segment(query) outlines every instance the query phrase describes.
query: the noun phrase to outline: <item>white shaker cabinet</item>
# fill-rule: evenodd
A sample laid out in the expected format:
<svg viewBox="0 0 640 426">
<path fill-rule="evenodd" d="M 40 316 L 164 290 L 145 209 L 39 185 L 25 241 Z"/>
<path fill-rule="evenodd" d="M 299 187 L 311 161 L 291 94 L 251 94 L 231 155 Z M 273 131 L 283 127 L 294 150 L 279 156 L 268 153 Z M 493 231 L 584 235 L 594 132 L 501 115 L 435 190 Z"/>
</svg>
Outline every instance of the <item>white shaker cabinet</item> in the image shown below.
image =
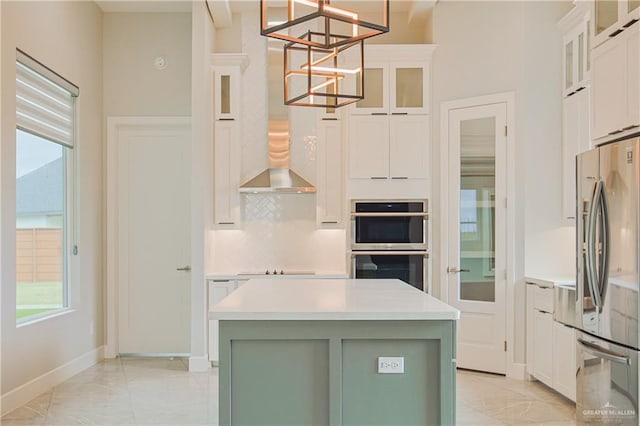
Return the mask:
<svg viewBox="0 0 640 426">
<path fill-rule="evenodd" d="M 640 18 L 640 3 L 636 0 L 594 0 L 594 26 L 593 45 L 597 46 L 615 37 L 635 22 Z"/>
<path fill-rule="evenodd" d="M 425 179 L 429 177 L 430 171 L 430 117 L 423 115 L 400 115 L 381 118 L 376 116 L 356 115 L 350 117 L 349 126 L 350 143 L 349 158 L 349 177 L 353 179 L 393 180 L 416 179 Z"/>
<path fill-rule="evenodd" d="M 240 198 L 238 190 L 240 183 L 240 131 L 238 123 L 234 121 L 220 121 L 215 123 L 214 130 L 214 157 L 215 161 L 214 174 L 214 222 L 216 226 L 236 227 L 240 225 Z"/>
<path fill-rule="evenodd" d="M 576 155 L 587 150 L 591 149 L 590 122 L 590 87 L 588 86 L 563 99 L 563 134 L 562 157 L 563 172 L 562 179 L 562 212 L 564 218 L 575 218 L 576 212 L 576 195 L 575 191 L 576 185 Z"/>
<path fill-rule="evenodd" d="M 592 136 L 594 140 L 619 136 L 623 136 L 623 132 L 636 131 L 640 126 L 640 71 L 639 67 L 640 55 L 640 24 L 636 23 L 612 39 L 592 50 L 592 99 L 593 103 L 592 126 Z"/>
<path fill-rule="evenodd" d="M 526 289 L 526 348 L 527 370 L 528 374 L 575 402 L 576 395 L 576 342 L 575 329 L 554 320 L 555 303 L 554 288 L 543 285 L 537 282 L 527 282 Z"/>
<path fill-rule="evenodd" d="M 356 103 L 350 108 L 351 114 L 430 114 L 431 68 L 431 59 L 435 46 L 423 44 L 419 45 L 365 45 L 364 55 L 367 61 L 364 70 L 364 99 Z"/>
<path fill-rule="evenodd" d="M 349 111 L 348 123 L 349 147 L 349 179 L 387 180 L 426 179 L 430 177 L 430 123 L 431 56 L 435 47 L 431 45 L 366 45 L 365 53 L 367 64 L 365 71 L 365 98 L 352 106 Z"/>
<path fill-rule="evenodd" d="M 389 176 L 389 131 L 390 125 L 387 117 L 380 118 L 375 116 L 367 115 L 354 115 L 349 118 L 349 177 L 353 179 L 387 179 Z"/>
<path fill-rule="evenodd" d="M 340 226 L 342 222 L 343 208 L 343 174 L 342 123 L 340 119 L 323 116 L 319 121 L 317 128 L 318 133 L 317 146 L 317 174 L 316 197 L 316 221 L 319 226 L 323 227 Z"/>
<path fill-rule="evenodd" d="M 236 280 L 208 280 L 208 310 L 234 291 L 237 287 Z M 208 345 L 209 361 L 217 365 L 219 358 L 218 320 L 208 320 L 208 332 L 209 340 Z"/>
<path fill-rule="evenodd" d="M 563 34 L 563 118 L 562 141 L 562 217 L 571 219 L 575 218 L 575 161 L 576 155 L 591 148 L 590 91 L 591 66 L 590 55 L 590 38 L 592 8 L 584 2 L 579 3 L 559 21 L 558 26 Z"/>
<path fill-rule="evenodd" d="M 539 380 L 548 386 L 553 387 L 553 382 L 552 376 L 553 374 L 553 346 L 552 342 L 553 330 L 553 315 L 550 313 L 536 310 L 534 313 L 534 334 L 533 339 L 534 343 L 533 354 L 533 375 Z"/>
<path fill-rule="evenodd" d="M 564 96 L 568 96 L 585 87 L 589 84 L 590 76 L 590 49 L 591 11 L 585 4 L 579 3 L 566 16 L 561 19 L 558 25 L 563 33 L 563 92 Z"/>
<path fill-rule="evenodd" d="M 534 284 L 528 283 L 527 288 L 527 304 L 528 308 L 527 315 L 527 358 L 528 373 L 548 386 L 552 387 L 553 383 L 553 301 L 553 288 L 542 287 Z"/>
<path fill-rule="evenodd" d="M 576 340 L 575 329 L 555 321 L 553 323 L 553 354 L 552 387 L 565 396 L 573 401 L 576 401 Z"/>
</svg>

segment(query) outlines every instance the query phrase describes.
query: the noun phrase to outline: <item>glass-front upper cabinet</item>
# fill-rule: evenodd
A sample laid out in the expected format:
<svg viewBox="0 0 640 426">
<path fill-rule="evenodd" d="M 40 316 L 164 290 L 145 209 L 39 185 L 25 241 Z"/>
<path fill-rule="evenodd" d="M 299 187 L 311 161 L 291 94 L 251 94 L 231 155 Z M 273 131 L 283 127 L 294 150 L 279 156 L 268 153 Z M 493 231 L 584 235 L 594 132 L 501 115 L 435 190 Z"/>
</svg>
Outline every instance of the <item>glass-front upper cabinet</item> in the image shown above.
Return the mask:
<svg viewBox="0 0 640 426">
<path fill-rule="evenodd" d="M 560 28 L 563 33 L 563 96 L 569 96 L 589 85 L 590 75 L 591 24 L 590 13 L 588 9 L 584 7 L 574 9 L 561 20 L 559 24 Z"/>
<path fill-rule="evenodd" d="M 215 121 L 224 120 L 236 120 L 240 118 L 241 89 L 242 85 L 241 83 L 242 73 L 246 68 L 248 64 L 248 57 L 244 54 L 213 54 L 211 58 L 211 63 L 213 67 L 214 114 Z"/>
<path fill-rule="evenodd" d="M 434 47 L 430 45 L 365 45 L 364 99 L 356 103 L 351 110 L 351 114 L 430 114 L 430 58 Z"/>
<path fill-rule="evenodd" d="M 617 35 L 634 23 L 640 19 L 640 0 L 595 0 L 594 11 L 594 24 L 593 45 L 596 46 Z"/>
</svg>

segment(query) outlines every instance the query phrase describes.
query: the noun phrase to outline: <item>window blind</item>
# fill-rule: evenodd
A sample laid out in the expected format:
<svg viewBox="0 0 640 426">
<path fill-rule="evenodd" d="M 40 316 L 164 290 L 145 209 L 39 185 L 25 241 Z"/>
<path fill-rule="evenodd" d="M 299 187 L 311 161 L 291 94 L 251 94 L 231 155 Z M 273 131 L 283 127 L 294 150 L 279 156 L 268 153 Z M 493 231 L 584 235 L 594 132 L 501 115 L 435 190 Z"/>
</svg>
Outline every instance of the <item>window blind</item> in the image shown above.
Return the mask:
<svg viewBox="0 0 640 426">
<path fill-rule="evenodd" d="M 78 87 L 24 53 L 18 50 L 16 64 L 16 124 L 18 129 L 25 131 L 71 148 L 74 146 L 74 102 L 79 93 Z"/>
</svg>

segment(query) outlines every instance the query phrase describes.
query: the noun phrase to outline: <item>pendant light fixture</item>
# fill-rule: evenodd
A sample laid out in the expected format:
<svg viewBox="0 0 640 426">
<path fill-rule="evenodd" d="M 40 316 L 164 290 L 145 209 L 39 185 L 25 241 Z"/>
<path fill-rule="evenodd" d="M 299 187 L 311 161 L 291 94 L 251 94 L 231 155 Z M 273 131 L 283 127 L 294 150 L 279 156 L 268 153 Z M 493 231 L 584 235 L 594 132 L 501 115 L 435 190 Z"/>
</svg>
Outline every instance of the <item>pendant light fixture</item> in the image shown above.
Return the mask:
<svg viewBox="0 0 640 426">
<path fill-rule="evenodd" d="M 330 48 L 348 44 L 374 36 L 385 33 L 389 31 L 389 0 L 373 0 L 369 1 L 355 0 L 261 0 L 261 35 L 276 38 L 286 41 L 315 47 Z M 316 32 L 318 37 L 307 37 L 309 32 Z"/>
<path fill-rule="evenodd" d="M 363 39 L 389 32 L 389 0 L 360 1 L 354 0 L 261 0 L 261 34 L 288 42 L 284 48 L 284 101 L 286 105 L 337 108 L 363 99 L 364 95 L 363 67 L 364 57 Z"/>
<path fill-rule="evenodd" d="M 338 47 L 328 48 L 317 47 L 306 44 L 290 42 L 284 46 L 284 101 L 286 105 L 297 106 L 313 106 L 329 108 L 338 108 L 363 99 L 363 90 L 364 86 L 363 75 L 363 39 L 348 44 L 338 43 Z M 322 37 L 322 34 L 309 32 L 305 40 L 313 41 L 313 37 Z"/>
</svg>

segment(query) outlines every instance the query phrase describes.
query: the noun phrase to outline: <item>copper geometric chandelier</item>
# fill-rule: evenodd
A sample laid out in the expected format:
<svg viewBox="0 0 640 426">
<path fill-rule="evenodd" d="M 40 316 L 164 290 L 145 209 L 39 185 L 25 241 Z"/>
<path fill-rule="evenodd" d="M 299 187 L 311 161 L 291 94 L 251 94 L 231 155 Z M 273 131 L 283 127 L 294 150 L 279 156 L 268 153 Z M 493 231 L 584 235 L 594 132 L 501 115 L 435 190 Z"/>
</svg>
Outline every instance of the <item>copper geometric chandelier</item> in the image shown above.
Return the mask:
<svg viewBox="0 0 640 426">
<path fill-rule="evenodd" d="M 286 9 L 283 0 L 261 0 L 261 35 L 315 47 L 331 48 L 350 43 L 388 32 L 389 28 L 389 0 L 373 0 L 369 1 L 355 0 L 286 0 Z M 305 35 L 310 31 L 323 35 L 311 39 Z"/>
<path fill-rule="evenodd" d="M 287 105 L 337 108 L 357 101 L 364 98 L 363 62 L 364 58 L 363 40 L 389 31 L 389 0 L 374 0 L 368 1 L 352 0 L 261 0 L 261 35 L 286 41 L 284 48 L 284 101 Z"/>
</svg>

